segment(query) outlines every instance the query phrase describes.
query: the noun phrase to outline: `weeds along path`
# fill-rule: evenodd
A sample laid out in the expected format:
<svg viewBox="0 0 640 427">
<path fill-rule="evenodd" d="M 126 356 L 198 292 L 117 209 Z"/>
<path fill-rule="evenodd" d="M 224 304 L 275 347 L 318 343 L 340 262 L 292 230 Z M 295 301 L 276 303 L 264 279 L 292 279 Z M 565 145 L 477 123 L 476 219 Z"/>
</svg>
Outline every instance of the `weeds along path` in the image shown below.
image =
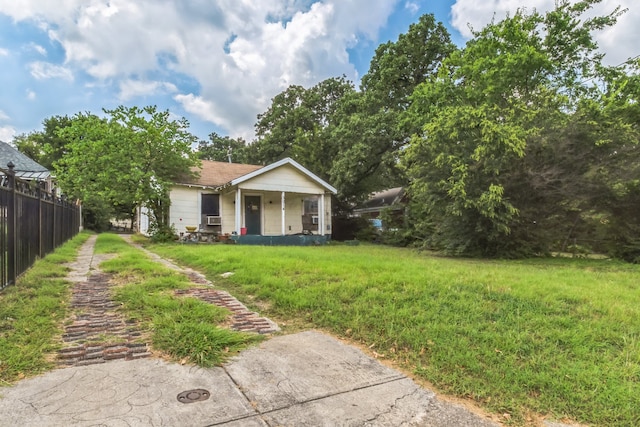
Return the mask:
<svg viewBox="0 0 640 427">
<path fill-rule="evenodd" d="M 127 321 L 117 312 L 118 304 L 111 299 L 112 275 L 101 272 L 98 266 L 113 255 L 94 255 L 94 248 L 97 236 L 91 236 L 80 249 L 76 261 L 69 264 L 70 270 L 66 279 L 73 283 L 71 304 L 72 314 L 65 326 L 62 338 L 64 345 L 57 355 L 57 361 L 60 366 L 79 366 L 103 363 L 112 360 L 134 360 L 151 356 L 150 346 L 145 340 L 145 335 L 135 322 Z M 231 311 L 230 328 L 238 331 L 268 334 L 279 330 L 276 323 L 250 310 L 227 292 L 213 288 L 212 283 L 201 274 L 193 270 L 180 267 L 132 242 L 129 235 L 120 236 L 130 244 L 149 255 L 152 259 L 186 275 L 193 284 L 193 288 L 175 292 L 178 297 L 190 296 L 227 309 Z"/>
<path fill-rule="evenodd" d="M 153 260 L 162 264 L 187 276 L 194 285 L 200 285 L 202 286 L 184 290 L 176 290 L 175 295 L 180 296 L 187 296 L 194 297 L 211 304 L 228 309 L 231 313 L 231 321 L 230 328 L 234 330 L 245 332 L 252 332 L 262 334 L 269 334 L 280 330 L 276 323 L 269 319 L 249 310 L 247 307 L 226 291 L 213 288 L 213 283 L 210 281 L 201 273 L 189 268 L 179 266 L 169 261 L 133 242 L 130 235 L 120 235 L 124 240 L 136 248 L 144 252 Z"/>
<path fill-rule="evenodd" d="M 109 256 L 94 256 L 93 251 L 97 236 L 91 236 L 80 249 L 77 260 L 67 265 L 72 269 L 66 278 L 73 283 L 71 305 L 72 315 L 64 329 L 63 339 L 65 346 L 58 351 L 57 360 L 60 366 L 78 366 L 102 363 L 112 360 L 133 360 L 150 356 L 149 345 L 144 341 L 142 333 L 135 323 L 127 322 L 116 312 L 117 304 L 110 299 L 111 275 L 100 272 L 97 268 L 100 263 Z"/>
</svg>

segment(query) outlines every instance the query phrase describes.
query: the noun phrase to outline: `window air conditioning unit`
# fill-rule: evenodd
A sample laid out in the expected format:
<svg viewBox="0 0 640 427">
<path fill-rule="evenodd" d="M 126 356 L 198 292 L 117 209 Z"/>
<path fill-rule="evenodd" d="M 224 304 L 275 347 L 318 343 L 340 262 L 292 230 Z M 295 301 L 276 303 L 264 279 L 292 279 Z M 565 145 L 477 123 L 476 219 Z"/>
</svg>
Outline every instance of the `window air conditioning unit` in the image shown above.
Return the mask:
<svg viewBox="0 0 640 427">
<path fill-rule="evenodd" d="M 318 217 L 317 215 L 313 215 L 312 218 L 312 224 L 317 225 L 318 223 Z"/>
<path fill-rule="evenodd" d="M 219 216 L 207 216 L 207 225 L 221 225 L 221 217 Z"/>
</svg>

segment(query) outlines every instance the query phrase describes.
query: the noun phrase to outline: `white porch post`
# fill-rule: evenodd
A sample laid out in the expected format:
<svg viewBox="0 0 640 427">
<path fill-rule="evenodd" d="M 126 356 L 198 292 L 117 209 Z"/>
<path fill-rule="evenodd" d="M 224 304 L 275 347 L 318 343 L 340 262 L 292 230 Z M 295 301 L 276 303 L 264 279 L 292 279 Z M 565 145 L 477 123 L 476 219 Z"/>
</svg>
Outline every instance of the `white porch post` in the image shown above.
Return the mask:
<svg viewBox="0 0 640 427">
<path fill-rule="evenodd" d="M 241 233 L 241 218 L 242 220 L 241 212 L 242 214 L 241 203 L 242 199 L 241 198 L 241 192 L 240 188 L 237 188 L 236 192 L 235 213 L 235 230 L 238 237 Z"/>
<path fill-rule="evenodd" d="M 281 209 L 282 213 L 281 220 L 281 232 L 283 236 L 286 235 L 285 224 L 286 220 L 285 201 L 285 194 L 284 190 L 281 194 Z"/>
<path fill-rule="evenodd" d="M 318 223 L 319 229 L 319 235 L 323 236 L 325 233 L 325 196 L 323 192 L 320 196 L 319 210 L 318 215 L 319 213 L 319 219 Z"/>
</svg>

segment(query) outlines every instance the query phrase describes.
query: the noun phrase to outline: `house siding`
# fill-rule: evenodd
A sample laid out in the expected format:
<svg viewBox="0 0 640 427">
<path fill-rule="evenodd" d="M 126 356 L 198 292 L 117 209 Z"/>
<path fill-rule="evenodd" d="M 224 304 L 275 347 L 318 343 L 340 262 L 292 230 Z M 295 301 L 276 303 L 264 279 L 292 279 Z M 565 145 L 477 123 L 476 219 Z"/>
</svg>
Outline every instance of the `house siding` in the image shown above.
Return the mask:
<svg viewBox="0 0 640 427">
<path fill-rule="evenodd" d="M 236 230 L 235 217 L 235 192 L 230 192 L 232 193 L 222 194 L 221 199 L 221 206 L 222 228 L 222 234 L 232 234 Z"/>
<path fill-rule="evenodd" d="M 173 187 L 170 193 L 171 205 L 170 212 L 169 223 L 174 226 L 177 232 L 186 232 L 185 226 L 191 226 L 199 227 L 200 222 L 200 203 L 199 199 L 200 192 L 198 188 L 194 187 Z"/>
<path fill-rule="evenodd" d="M 317 194 L 324 191 L 323 187 L 300 172 L 292 166 L 284 166 L 279 168 L 258 176 L 238 185 L 243 190 L 251 190 L 279 192 L 283 191 L 290 193 Z"/>
<path fill-rule="evenodd" d="M 219 194 L 209 189 L 204 189 L 197 187 L 173 187 L 170 193 L 171 203 L 169 223 L 173 225 L 177 232 L 186 232 L 186 226 L 194 226 L 199 228 L 207 224 L 202 224 L 201 207 L 202 194 Z M 224 200 L 221 196 L 220 212 L 224 222 L 225 212 L 230 212 L 232 223 L 233 221 L 233 204 L 231 207 L 225 206 Z"/>
<path fill-rule="evenodd" d="M 186 226 L 194 226 L 199 227 L 201 223 L 201 194 L 212 194 L 211 190 L 194 187 L 174 187 L 170 194 L 172 203 L 170 211 L 170 222 L 178 233 L 186 231 Z M 260 195 L 262 200 L 262 235 L 277 236 L 282 234 L 281 191 L 273 192 L 246 190 L 242 192 L 243 204 L 242 208 L 244 213 L 244 195 Z M 286 235 L 302 233 L 303 229 L 302 219 L 303 209 L 303 199 L 310 193 L 285 193 L 285 225 L 284 229 Z M 231 234 L 236 230 L 235 217 L 235 191 L 220 195 L 220 207 L 222 222 L 222 234 Z M 326 194 L 324 211 L 325 225 L 325 231 L 318 230 L 318 234 L 331 234 L 331 196 Z M 315 192 L 320 190 L 316 187 Z"/>
<path fill-rule="evenodd" d="M 332 214 L 332 200 L 331 196 L 327 194 L 324 199 L 325 207 L 324 215 L 325 221 L 324 219 L 325 230 L 319 231 L 319 234 L 328 235 L 332 234 L 332 220 L 331 222 L 332 217 L 331 212 Z"/>
<path fill-rule="evenodd" d="M 281 192 L 268 192 L 263 196 L 264 226 L 264 235 L 282 235 L 282 222 L 281 199 Z M 285 196 L 285 234 L 296 234 L 302 232 L 302 199 L 305 195 L 288 193 Z"/>
</svg>

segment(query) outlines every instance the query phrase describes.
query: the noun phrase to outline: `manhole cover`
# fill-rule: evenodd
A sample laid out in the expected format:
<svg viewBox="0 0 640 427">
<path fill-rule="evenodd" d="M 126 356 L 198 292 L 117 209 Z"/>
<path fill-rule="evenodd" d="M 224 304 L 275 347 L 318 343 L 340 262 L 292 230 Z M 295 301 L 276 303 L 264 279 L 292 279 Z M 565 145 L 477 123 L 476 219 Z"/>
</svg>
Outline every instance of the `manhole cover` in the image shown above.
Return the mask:
<svg viewBox="0 0 640 427">
<path fill-rule="evenodd" d="M 190 403 L 207 400 L 210 396 L 210 394 L 207 390 L 201 389 L 193 389 L 195 390 L 190 390 L 179 393 L 177 397 L 177 400 L 182 403 Z"/>
</svg>

